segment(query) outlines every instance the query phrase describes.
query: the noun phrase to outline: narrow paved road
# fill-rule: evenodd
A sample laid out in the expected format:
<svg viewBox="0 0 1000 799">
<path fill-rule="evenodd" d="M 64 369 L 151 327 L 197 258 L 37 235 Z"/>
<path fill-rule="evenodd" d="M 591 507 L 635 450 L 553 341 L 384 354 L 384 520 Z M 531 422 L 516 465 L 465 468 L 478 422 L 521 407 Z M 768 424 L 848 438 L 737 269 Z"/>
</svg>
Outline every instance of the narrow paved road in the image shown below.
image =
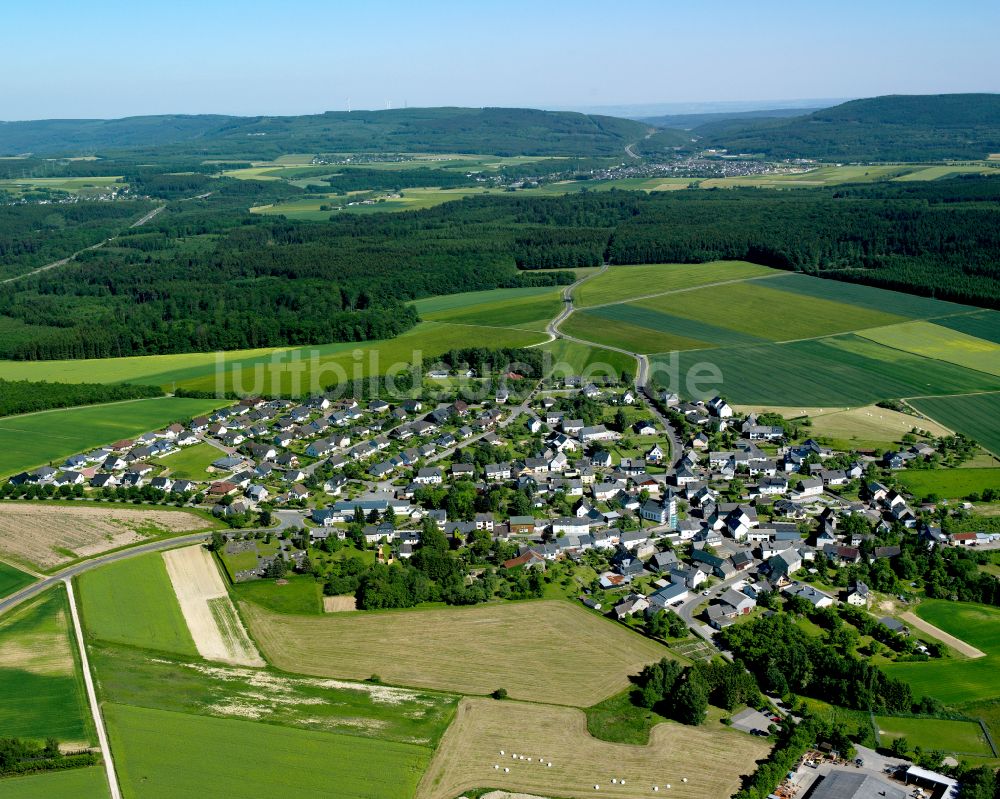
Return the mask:
<svg viewBox="0 0 1000 799">
<path fill-rule="evenodd" d="M 71 578 L 65 577 L 64 581 L 66 588 L 77 647 L 79 653 L 86 691 L 109 784 L 111 799 L 122 799 L 109 743 L 95 689 L 82 629 L 76 604 Z"/>
</svg>

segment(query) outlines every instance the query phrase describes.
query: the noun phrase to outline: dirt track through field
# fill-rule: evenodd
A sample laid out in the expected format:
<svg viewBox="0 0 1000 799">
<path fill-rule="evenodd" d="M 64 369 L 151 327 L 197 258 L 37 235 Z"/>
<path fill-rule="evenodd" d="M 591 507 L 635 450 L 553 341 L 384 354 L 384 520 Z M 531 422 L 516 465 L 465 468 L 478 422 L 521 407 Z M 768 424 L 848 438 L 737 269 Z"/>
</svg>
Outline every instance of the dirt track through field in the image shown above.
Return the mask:
<svg viewBox="0 0 1000 799">
<path fill-rule="evenodd" d="M 584 712 L 574 709 L 468 697 L 461 702 L 456 715 L 418 789 L 416 799 L 451 799 L 477 787 L 488 786 L 517 793 L 565 797 L 611 796 L 626 799 L 654 796 L 653 786 L 659 786 L 658 794 L 683 799 L 718 799 L 732 795 L 740 786 L 740 775 L 754 771 L 756 760 L 767 755 L 770 746 L 759 739 L 719 725 L 693 728 L 670 722 L 654 726 L 647 746 L 610 743 L 596 739 L 588 733 Z"/>
<path fill-rule="evenodd" d="M 199 654 L 206 659 L 237 665 L 262 667 L 266 665 L 247 634 L 233 606 L 211 554 L 200 545 L 163 552 L 166 568 L 182 611 Z"/>
<path fill-rule="evenodd" d="M 986 653 L 955 637 L 920 618 L 915 614 L 909 611 L 900 614 L 900 618 L 908 624 L 924 632 L 941 641 L 958 652 L 972 659 L 985 657 Z"/>
</svg>

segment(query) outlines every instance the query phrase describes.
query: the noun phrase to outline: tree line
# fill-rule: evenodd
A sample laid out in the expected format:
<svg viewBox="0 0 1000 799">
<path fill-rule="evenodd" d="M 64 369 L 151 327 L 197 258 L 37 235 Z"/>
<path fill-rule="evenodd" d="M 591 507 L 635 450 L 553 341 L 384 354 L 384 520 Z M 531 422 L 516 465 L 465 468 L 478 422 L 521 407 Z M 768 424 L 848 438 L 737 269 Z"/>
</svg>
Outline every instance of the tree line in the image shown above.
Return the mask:
<svg viewBox="0 0 1000 799">
<path fill-rule="evenodd" d="M 0 416 L 25 413 L 49 409 L 163 396 L 161 387 L 131 384 L 64 383 L 40 381 L 11 381 L 0 378 Z"/>
</svg>

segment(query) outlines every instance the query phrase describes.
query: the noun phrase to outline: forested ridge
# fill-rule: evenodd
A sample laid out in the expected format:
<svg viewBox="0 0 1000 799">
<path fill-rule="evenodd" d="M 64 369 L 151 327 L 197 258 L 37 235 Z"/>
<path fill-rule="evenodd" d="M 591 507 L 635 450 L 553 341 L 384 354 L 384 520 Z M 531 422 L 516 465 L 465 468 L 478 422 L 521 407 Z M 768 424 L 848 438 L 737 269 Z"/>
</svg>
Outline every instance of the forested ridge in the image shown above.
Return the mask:
<svg viewBox="0 0 1000 799">
<path fill-rule="evenodd" d="M 25 359 L 97 357 L 367 340 L 398 335 L 418 321 L 408 301 L 430 295 L 495 288 L 572 282 L 569 271 L 537 272 L 537 268 L 738 259 L 990 307 L 1000 302 L 1000 177 L 971 177 L 922 183 L 880 183 L 792 192 L 751 189 L 660 193 L 580 192 L 560 197 L 541 197 L 518 193 L 473 197 L 417 212 L 335 216 L 323 224 L 249 215 L 246 207 L 297 193 L 296 187 L 277 181 L 213 181 L 207 198 L 176 200 L 146 226 L 125 231 L 117 240 L 55 271 L 40 273 L 0 287 L 0 354 Z M 198 176 L 184 175 L 169 189 L 183 195 L 203 186 Z"/>
<path fill-rule="evenodd" d="M 895 95 L 855 100 L 791 119 L 729 119 L 705 123 L 692 131 L 701 138 L 700 146 L 724 147 L 736 152 L 762 153 L 775 158 L 809 157 L 827 160 L 872 161 L 929 161 L 945 159 L 981 159 L 1000 150 L 1000 94 L 949 94 L 945 95 Z"/>
</svg>

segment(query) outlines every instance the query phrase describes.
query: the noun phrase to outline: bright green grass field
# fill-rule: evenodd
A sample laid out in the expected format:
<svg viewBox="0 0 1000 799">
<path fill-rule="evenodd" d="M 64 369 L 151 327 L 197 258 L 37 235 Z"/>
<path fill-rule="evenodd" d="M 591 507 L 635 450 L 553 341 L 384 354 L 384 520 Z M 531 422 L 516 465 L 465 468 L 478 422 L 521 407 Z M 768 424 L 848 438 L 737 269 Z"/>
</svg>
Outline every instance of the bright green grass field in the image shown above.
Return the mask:
<svg viewBox="0 0 1000 799">
<path fill-rule="evenodd" d="M 629 356 L 601 348 L 588 346 L 564 339 L 558 339 L 540 346 L 550 359 L 549 372 L 557 376 L 585 375 L 592 376 L 609 374 L 619 376 L 624 372 L 634 376 L 636 369 L 636 361 Z"/>
<path fill-rule="evenodd" d="M 70 628 L 69 609 L 65 589 L 61 584 L 5 613 L 0 619 L 0 735 L 41 739 L 51 736 L 66 742 L 87 742 L 93 739 L 90 716 L 84 693 L 83 681 Z"/>
<path fill-rule="evenodd" d="M 974 659 L 952 658 L 914 663 L 896 663 L 883 666 L 886 673 L 909 683 L 915 696 L 930 695 L 950 705 L 957 705 L 1000 697 L 1000 682 L 996 679 L 1000 670 L 1000 608 L 970 603 L 950 602 L 946 600 L 926 600 L 917 607 L 916 612 L 921 618 L 987 653 L 986 657 Z"/>
<path fill-rule="evenodd" d="M 282 585 L 273 580 L 254 580 L 235 585 L 234 592 L 239 599 L 253 602 L 270 610 L 283 613 L 300 614 L 316 614 L 322 612 L 322 585 L 309 575 L 300 576 L 290 575 Z M 248 566 L 253 567 L 256 563 L 256 558 Z"/>
<path fill-rule="evenodd" d="M 995 455 L 1000 456 L 1000 393 L 988 393 L 964 396 L 948 397 L 927 397 L 909 401 L 917 410 L 951 429 L 965 434 L 973 438 Z"/>
<path fill-rule="evenodd" d="M 893 739 L 904 737 L 911 747 L 919 746 L 925 751 L 940 751 L 952 754 L 992 757 L 992 751 L 986 741 L 979 724 L 975 722 L 932 718 L 908 718 L 881 716 L 876 716 L 875 720 L 878 725 L 883 746 L 888 746 Z"/>
<path fill-rule="evenodd" d="M 439 314 L 455 311 L 462 313 L 473 307 L 493 303 L 502 303 L 512 300 L 519 300 L 536 297 L 552 293 L 554 287 L 548 286 L 520 288 L 508 288 L 480 291 L 476 291 L 434 296 L 416 300 L 411 303 L 420 315 L 425 318 L 434 318 Z"/>
<path fill-rule="evenodd" d="M 166 397 L 120 403 L 47 411 L 0 419 L 0 476 L 39 466 L 51 461 L 60 462 L 67 456 L 148 431 L 160 428 L 175 421 L 184 421 L 224 404 L 217 400 L 192 399 Z M 49 376 L 53 378 L 58 375 L 58 369 L 54 367 Z"/>
<path fill-rule="evenodd" d="M 206 480 L 210 476 L 206 469 L 223 454 L 217 449 L 206 443 L 199 443 L 181 449 L 180 451 L 157 460 L 156 462 L 169 469 L 171 478 L 181 478 L 195 480 Z"/>
<path fill-rule="evenodd" d="M 577 287 L 574 293 L 574 302 L 579 308 L 618 302 L 637 297 L 663 292 L 680 290 L 728 280 L 738 280 L 762 276 L 781 275 L 779 271 L 767 267 L 740 261 L 717 261 L 699 264 L 668 264 L 621 266 L 613 266 L 604 273 Z"/>
<path fill-rule="evenodd" d="M 1000 375 L 1000 344 L 929 322 L 923 321 L 912 321 L 901 324 L 886 326 L 860 332 L 859 335 L 884 345 L 908 352 L 957 364 L 996 375 Z"/>
<path fill-rule="evenodd" d="M 422 322 L 406 333 L 393 339 L 370 342 L 344 342 L 291 349 L 287 348 L 228 352 L 219 358 L 213 353 L 202 353 L 72 361 L 22 362 L 0 361 L 0 378 L 33 380 L 58 379 L 65 382 L 139 382 L 170 387 L 175 386 L 208 391 L 235 390 L 249 395 L 278 393 L 300 395 L 314 394 L 340 382 L 374 374 L 384 374 L 394 366 L 413 362 L 414 358 L 439 355 L 451 349 L 471 346 L 520 347 L 542 342 L 546 337 L 540 332 L 503 328 L 492 328 L 434 322 Z"/>
<path fill-rule="evenodd" d="M 865 405 L 882 399 L 931 394 L 959 393 L 1000 389 L 1000 380 L 984 373 L 894 350 L 853 335 L 845 335 L 791 343 L 740 347 L 680 353 L 681 394 L 690 393 L 685 381 L 688 370 L 699 364 L 707 364 L 721 370 L 722 384 L 702 384 L 699 391 L 709 396 L 720 391 L 736 404 L 815 407 Z M 651 359 L 656 378 L 668 356 Z M 921 411 L 954 429 L 948 421 L 920 407 Z M 985 446 L 987 437 L 977 430 L 977 437 Z M 659 383 L 666 384 L 666 377 L 660 376 Z"/>
<path fill-rule="evenodd" d="M 895 476 L 915 497 L 920 498 L 933 494 L 943 498 L 963 498 L 972 493 L 979 493 L 988 488 L 1000 490 L 1000 468 L 959 468 L 955 469 L 905 470 L 898 472 Z"/>
<path fill-rule="evenodd" d="M 0 598 L 7 596 L 34 582 L 35 578 L 6 563 L 0 562 Z"/>
<path fill-rule="evenodd" d="M 904 317 L 831 300 L 807 296 L 778 289 L 769 281 L 752 281 L 700 289 L 638 301 L 636 305 L 686 318 L 705 321 L 722 328 L 768 340 L 785 341 L 864 329 L 907 321 Z"/>
<path fill-rule="evenodd" d="M 767 339 L 723 327 L 704 320 L 685 318 L 638 304 L 628 303 L 601 307 L 586 312 L 602 319 L 595 328 L 602 337 L 607 335 L 604 328 L 608 321 L 618 324 L 625 323 L 636 326 L 643 333 L 637 337 L 640 343 L 645 336 L 647 340 L 675 340 L 676 346 L 663 349 L 642 349 L 647 352 L 707 348 L 715 346 L 730 346 L 744 344 L 765 343 Z"/>
<path fill-rule="evenodd" d="M 221 719 L 106 703 L 104 710 L 124 796 L 145 799 L 201 799 L 207 795 L 234 799 L 259 799 L 263 796 L 328 797 L 335 795 L 339 799 L 401 799 L 412 796 L 433 751 L 429 747 L 337 734 L 310 731 L 248 721 Z"/>
<path fill-rule="evenodd" d="M 100 640 L 194 657 L 198 654 L 177 600 L 161 554 L 154 552 L 106 565 L 78 577 L 84 629 L 90 637 Z"/>
<path fill-rule="evenodd" d="M 14 778 L 5 778 L 0 785 L 0 794 L 6 799 L 108 799 L 109 791 L 103 766 L 92 767 L 44 773 Z"/>
</svg>

